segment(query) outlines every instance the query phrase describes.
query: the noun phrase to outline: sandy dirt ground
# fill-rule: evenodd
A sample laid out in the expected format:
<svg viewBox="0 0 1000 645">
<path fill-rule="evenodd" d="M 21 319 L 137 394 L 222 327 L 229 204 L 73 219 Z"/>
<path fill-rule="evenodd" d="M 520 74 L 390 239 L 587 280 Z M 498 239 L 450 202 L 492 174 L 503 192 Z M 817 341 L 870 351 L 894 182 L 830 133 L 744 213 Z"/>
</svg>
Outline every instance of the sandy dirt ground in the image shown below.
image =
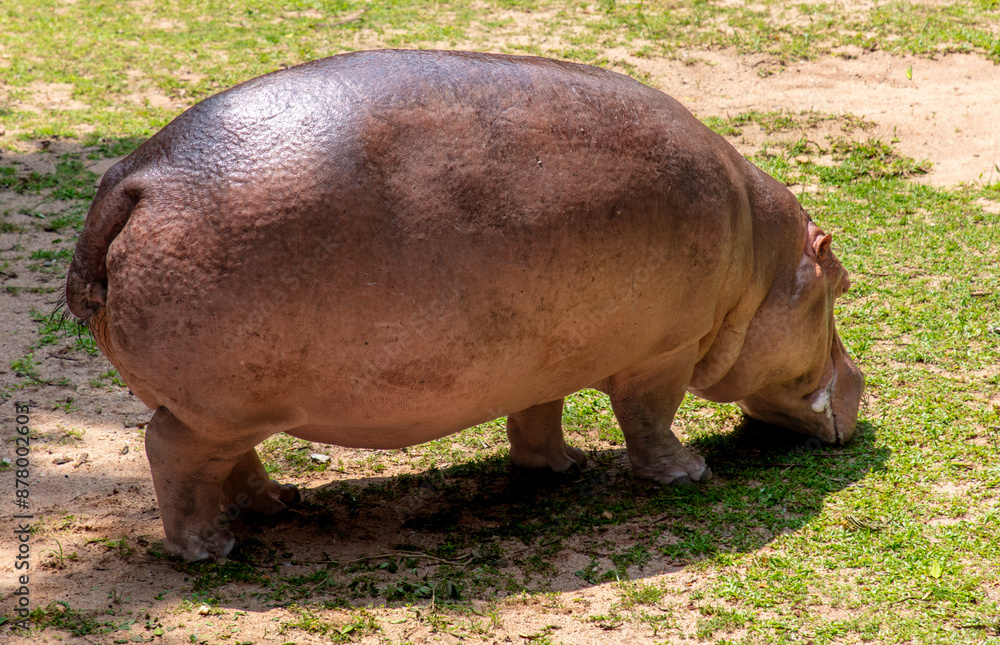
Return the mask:
<svg viewBox="0 0 1000 645">
<path fill-rule="evenodd" d="M 31 540 L 30 605 L 39 608 L 61 600 L 77 611 L 108 609 L 118 622 L 133 618 L 134 624 L 114 633 L 77 636 L 51 629 L 25 639 L 2 633 L 4 643 L 107 643 L 158 639 L 162 642 L 203 642 L 302 643 L 329 642 L 329 637 L 281 626 L 300 617 L 287 607 L 274 607 L 245 593 L 239 582 L 227 585 L 217 606 L 203 608 L 191 602 L 191 572 L 154 553 L 163 536 L 141 435 L 151 411 L 104 375 L 110 366 L 104 358 L 71 351 L 71 340 L 36 350 L 39 378 L 53 384 L 28 386 L 0 405 L 1 457 L 15 460 L 16 401 L 27 403 L 32 431 L 30 499 L 29 519 L 13 519 L 14 468 L 0 472 L 2 539 L 0 543 L 0 615 L 13 616 L 18 586 L 12 567 L 19 549 L 12 532 L 22 522 L 37 526 Z M 931 171 L 920 180 L 943 186 L 1000 181 L 1000 67 L 970 54 L 943 56 L 936 59 L 895 57 L 886 54 L 844 51 L 843 55 L 776 68 L 766 57 L 742 57 L 726 52 L 689 52 L 694 63 L 649 58 L 628 60 L 651 76 L 653 84 L 679 99 L 700 117 L 733 115 L 751 110 L 852 114 L 877 124 L 869 135 L 897 139 L 900 153 L 934 163 Z M 488 642 L 527 642 L 546 634 L 563 643 L 636 643 L 656 640 L 648 624 L 607 625 L 586 618 L 603 613 L 616 597 L 612 584 L 590 584 L 571 574 L 590 560 L 582 549 L 563 551 L 552 588 L 561 595 L 501 598 Z M 71 247 L 58 233 L 40 230 L 37 219 L 16 213 L 41 201 L 39 196 L 0 191 L 0 211 L 10 210 L 9 220 L 25 230 L 0 234 L 0 285 L 0 380 L 16 382 L 10 362 L 23 358 L 39 335 L 30 312 L 50 312 L 56 307 L 63 289 L 63 270 L 28 259 L 33 250 Z M 367 522 L 352 521 L 332 531 L 314 524 L 302 513 L 241 525 L 238 536 L 252 536 L 293 554 L 295 562 L 358 557 L 390 550 L 399 542 L 433 548 L 421 532 L 402 526 L 422 500 L 418 494 L 370 512 Z M 383 630 L 360 638 L 360 642 L 457 642 L 480 617 L 457 619 L 451 632 L 419 617 L 428 607 L 377 606 L 371 609 Z M 306 500 L 317 500 L 316 491 L 339 481 L 369 482 L 416 469 L 399 459 L 377 476 L 350 470 L 302 474 L 284 478 L 301 486 Z M 702 584 L 698 575 L 668 561 L 655 561 L 629 573 L 636 578 L 676 590 L 679 597 Z M 18 161 L 23 171 L 52 169 L 52 153 L 4 154 L 4 162 Z M 745 154 L 762 144 L 762 134 L 750 126 L 731 142 Z M 349 465 L 368 459 L 370 452 L 315 445 Z M 625 526 L 605 538 L 624 542 L 633 539 Z M 687 617 L 680 605 L 680 627 L 697 619 L 694 610 Z M 114 160 L 100 160 L 91 167 L 100 175 Z M 323 620 L 338 623 L 338 610 L 328 610 Z M 796 136 L 823 137 L 819 131 L 792 133 Z M 52 150 L 69 149 L 71 144 L 53 142 Z M 289 562 L 288 569 L 316 570 Z"/>
</svg>

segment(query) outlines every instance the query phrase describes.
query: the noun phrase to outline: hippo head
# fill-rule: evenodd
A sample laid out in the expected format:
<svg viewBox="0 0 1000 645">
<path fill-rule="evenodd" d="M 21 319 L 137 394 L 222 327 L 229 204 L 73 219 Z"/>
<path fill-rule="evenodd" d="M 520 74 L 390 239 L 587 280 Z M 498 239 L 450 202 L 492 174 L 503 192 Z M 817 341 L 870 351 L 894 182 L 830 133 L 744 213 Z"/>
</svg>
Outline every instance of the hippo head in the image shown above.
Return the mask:
<svg viewBox="0 0 1000 645">
<path fill-rule="evenodd" d="M 777 281 L 751 323 L 744 346 L 753 347 L 757 357 L 742 355 L 741 359 L 756 359 L 755 371 L 764 379 L 759 389 L 736 403 L 751 417 L 813 436 L 827 443 L 847 442 L 854 433 L 864 382 L 863 375 L 850 358 L 836 331 L 833 312 L 835 299 L 850 289 L 850 281 L 846 271 L 831 250 L 831 237 L 810 221 L 807 226 L 806 244 L 793 277 L 784 284 Z"/>
<path fill-rule="evenodd" d="M 847 442 L 854 433 L 864 382 L 863 375 L 850 358 L 836 331 L 833 313 L 835 300 L 849 289 L 850 282 L 846 271 L 831 250 L 831 237 L 808 220 L 796 269 L 778 274 L 750 323 L 738 358 L 723 378 L 712 386 L 695 393 L 715 401 L 734 400 L 750 417 L 816 437 L 826 443 Z"/>
</svg>

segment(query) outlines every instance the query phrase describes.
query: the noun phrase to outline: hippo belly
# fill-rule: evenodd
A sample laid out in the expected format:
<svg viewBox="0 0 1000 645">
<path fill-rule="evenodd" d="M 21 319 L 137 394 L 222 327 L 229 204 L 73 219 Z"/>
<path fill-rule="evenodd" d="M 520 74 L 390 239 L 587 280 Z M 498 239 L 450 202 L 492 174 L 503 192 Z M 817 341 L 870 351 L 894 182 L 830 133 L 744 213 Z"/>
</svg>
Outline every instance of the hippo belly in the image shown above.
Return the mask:
<svg viewBox="0 0 1000 645">
<path fill-rule="evenodd" d="M 86 221 L 70 271 L 67 294 L 71 311 L 89 321 L 99 345 L 134 393 L 155 412 L 147 430 L 147 448 L 170 551 L 188 559 L 222 557 L 232 546 L 232 534 L 219 521 L 220 506 L 235 502 L 260 513 L 278 511 L 297 498 L 297 491 L 267 479 L 253 447 L 277 431 L 347 447 L 388 448 L 418 444 L 507 414 L 513 464 L 562 470 L 584 462 L 583 453 L 564 443 L 560 426 L 562 397 L 587 386 L 609 393 L 637 476 L 659 481 L 705 480 L 711 471 L 672 436 L 669 422 L 690 387 L 711 399 L 714 386 L 740 400 L 773 386 L 758 374 L 745 375 L 739 359 L 758 311 L 806 260 L 836 262 L 793 197 L 667 96 L 611 71 L 542 59 L 447 52 L 379 51 L 340 55 L 260 77 L 196 104 L 107 173 Z M 844 368 L 795 347 L 787 352 L 817 390 L 836 403 L 828 372 Z M 832 318 L 796 322 L 831 358 Z M 827 282 L 837 283 L 839 263 L 827 267 Z"/>
</svg>

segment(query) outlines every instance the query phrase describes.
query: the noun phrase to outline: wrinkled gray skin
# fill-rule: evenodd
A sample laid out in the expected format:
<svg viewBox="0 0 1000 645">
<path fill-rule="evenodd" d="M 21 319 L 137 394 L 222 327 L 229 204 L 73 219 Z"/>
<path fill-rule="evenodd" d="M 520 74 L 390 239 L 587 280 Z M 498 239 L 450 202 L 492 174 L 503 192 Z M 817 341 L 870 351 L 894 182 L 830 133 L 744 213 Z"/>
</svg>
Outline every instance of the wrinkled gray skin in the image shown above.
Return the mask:
<svg viewBox="0 0 1000 645">
<path fill-rule="evenodd" d="M 155 411 L 147 429 L 146 446 L 170 552 L 192 561 L 224 557 L 235 541 L 220 510 L 273 513 L 298 500 L 297 490 L 268 479 L 253 447 L 278 431 L 313 441 L 368 448 L 394 448 L 425 442 L 506 414 L 512 464 L 563 471 L 585 461 L 583 452 L 564 443 L 560 425 L 563 396 L 589 386 L 607 393 L 624 434 L 634 476 L 660 483 L 706 481 L 712 472 L 671 433 L 671 421 L 686 391 L 714 401 L 737 401 L 749 415 L 832 442 L 848 441 L 854 430 L 863 381 L 834 330 L 833 302 L 850 284 L 830 248 L 830 237 L 816 227 L 786 188 L 756 168 L 671 98 L 626 77 L 602 69 L 536 58 L 448 52 L 378 51 L 340 55 L 256 78 L 193 106 L 106 174 L 88 216 L 69 273 L 67 295 L 71 311 L 89 321 L 100 346 L 133 392 Z"/>
</svg>

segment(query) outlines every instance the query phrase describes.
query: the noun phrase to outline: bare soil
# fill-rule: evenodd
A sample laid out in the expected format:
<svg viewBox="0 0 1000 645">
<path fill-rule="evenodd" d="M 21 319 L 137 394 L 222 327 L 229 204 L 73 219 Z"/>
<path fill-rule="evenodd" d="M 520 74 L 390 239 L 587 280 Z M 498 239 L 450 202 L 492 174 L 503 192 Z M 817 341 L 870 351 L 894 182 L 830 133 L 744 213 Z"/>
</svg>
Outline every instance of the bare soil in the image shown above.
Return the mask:
<svg viewBox="0 0 1000 645">
<path fill-rule="evenodd" d="M 824 114 L 849 114 L 878 124 L 868 135 L 887 141 L 897 140 L 896 149 L 903 155 L 932 162 L 931 171 L 920 180 L 934 185 L 989 184 L 1000 180 L 1000 120 L 997 106 L 1000 101 L 1000 66 L 975 56 L 943 56 L 937 59 L 892 56 L 883 52 L 866 52 L 844 48 L 839 55 L 781 67 L 766 56 L 730 56 L 716 52 L 703 52 L 690 55 L 704 62 L 691 65 L 664 59 L 639 59 L 634 63 L 653 77 L 653 85 L 677 98 L 698 116 L 731 116 L 750 111 L 818 112 Z M 760 136 L 733 142 L 745 154 L 760 146 Z"/>
<path fill-rule="evenodd" d="M 156 624 L 166 630 L 161 642 L 207 642 L 298 643 L 328 642 L 330 637 L 281 625 L 301 619 L 295 611 L 250 597 L 240 582 L 213 592 L 222 599 L 216 607 L 201 607 L 192 599 L 193 572 L 155 553 L 163 535 L 144 451 L 142 430 L 151 413 L 127 391 L 104 376 L 110 366 L 104 358 L 71 351 L 69 340 L 35 351 L 39 379 L 50 384 L 28 386 L 0 405 L 4 443 L 0 455 L 14 460 L 15 400 L 30 404 L 30 426 L 37 435 L 31 450 L 30 521 L 37 529 L 31 540 L 30 605 L 39 608 L 61 600 L 77 611 L 110 610 L 117 621 L 135 619 L 126 630 L 77 636 L 51 629 L 22 639 L 4 631 L 0 638 L 5 643 L 110 643 L 122 639 L 151 639 Z M 742 57 L 723 52 L 689 52 L 690 62 L 628 57 L 628 62 L 651 75 L 653 84 L 679 99 L 700 117 L 733 115 L 752 110 L 851 114 L 876 123 L 875 131 L 852 135 L 898 139 L 898 151 L 935 164 L 924 180 L 942 186 L 1000 181 L 1000 67 L 975 56 L 954 55 L 932 60 L 847 51 L 818 61 L 781 66 L 763 57 Z M 365 485 L 404 472 L 419 472 L 402 453 L 383 453 L 389 466 L 377 475 L 349 467 L 369 460 L 373 452 L 316 445 L 312 447 L 348 464 L 344 471 L 300 472 L 283 478 L 301 486 L 308 510 L 238 525 L 238 537 L 253 537 L 292 554 L 287 570 L 315 571 L 317 567 L 293 562 L 349 559 L 392 551 L 401 542 L 431 548 L 426 534 L 403 525 L 427 501 L 418 492 L 366 512 L 361 522 L 336 509 L 327 509 L 338 522 L 333 527 L 316 525 L 321 490 L 343 480 Z M 626 524 L 571 546 L 552 564 L 551 596 L 509 596 L 497 589 L 497 604 L 474 603 L 485 614 L 496 609 L 497 621 L 488 628 L 487 642 L 529 642 L 546 634 L 565 643 L 636 643 L 657 640 L 648 622 L 609 625 L 597 618 L 621 599 L 614 583 L 590 584 L 573 573 L 590 563 L 593 545 L 605 540 L 624 545 L 637 538 Z M 32 251 L 70 247 L 63 234 L 43 231 L 38 218 L 17 213 L 43 201 L 39 196 L 0 191 L 0 211 L 11 211 L 7 220 L 23 230 L 0 234 L 0 377 L 6 384 L 19 381 L 9 368 L 38 341 L 38 326 L 30 312 L 52 312 L 61 297 L 65 269 L 29 259 Z M 430 608 L 395 605 L 370 608 L 382 631 L 361 636 L 360 642 L 456 642 L 490 619 L 484 616 L 454 617 L 451 628 L 425 620 Z M 629 571 L 630 577 L 671 590 L 669 606 L 645 608 L 649 613 L 672 611 L 674 624 L 692 634 L 698 612 L 685 610 L 684 597 L 703 583 L 698 574 L 664 559 Z M 2 615 L 13 616 L 18 584 L 12 568 L 18 546 L 11 533 L 20 521 L 13 518 L 14 469 L 2 470 L 4 537 L 0 544 Z M 52 172 L 54 154 L 74 145 L 55 142 L 45 151 L 4 155 L 4 163 L 19 162 L 23 171 Z M 39 109 L 59 109 L 69 95 L 61 85 L 39 88 Z M 750 128 L 732 144 L 748 153 L 761 145 L 764 136 Z M 323 621 L 337 625 L 353 618 L 338 609 L 318 610 Z M 103 173 L 115 160 L 100 160 L 91 169 Z M 802 131 L 787 136 L 823 137 L 822 131 Z M 624 460 L 618 460 L 619 476 L 625 476 Z M 37 207 L 59 209 L 58 202 Z"/>
</svg>

